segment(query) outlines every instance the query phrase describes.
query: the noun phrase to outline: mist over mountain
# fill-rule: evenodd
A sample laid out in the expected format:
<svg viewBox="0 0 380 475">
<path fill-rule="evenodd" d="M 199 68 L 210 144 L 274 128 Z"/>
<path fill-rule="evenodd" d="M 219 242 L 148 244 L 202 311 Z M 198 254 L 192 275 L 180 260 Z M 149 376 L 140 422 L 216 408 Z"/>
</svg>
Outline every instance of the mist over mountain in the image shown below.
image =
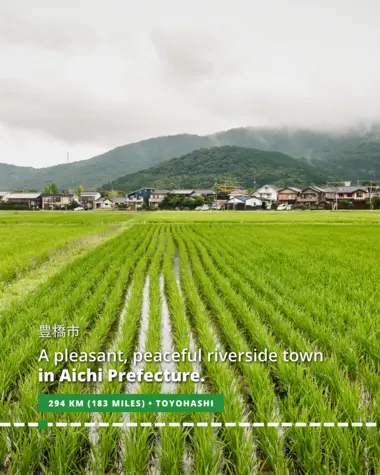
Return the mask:
<svg viewBox="0 0 380 475">
<path fill-rule="evenodd" d="M 97 188 L 110 183 L 120 178 L 154 166 L 160 163 L 202 148 L 222 147 L 226 145 L 257 149 L 264 151 L 276 151 L 295 158 L 305 158 L 311 166 L 319 166 L 340 179 L 380 179 L 380 127 L 378 123 L 359 125 L 343 131 L 321 131 L 305 129 L 241 127 L 204 136 L 185 134 L 153 138 L 139 142 L 120 146 L 105 153 L 87 160 L 38 169 L 30 167 L 21 167 L 0 163 L 0 189 L 16 189 L 27 188 L 40 189 L 53 182 L 61 189 L 74 188 L 81 184 L 88 188 Z"/>
</svg>

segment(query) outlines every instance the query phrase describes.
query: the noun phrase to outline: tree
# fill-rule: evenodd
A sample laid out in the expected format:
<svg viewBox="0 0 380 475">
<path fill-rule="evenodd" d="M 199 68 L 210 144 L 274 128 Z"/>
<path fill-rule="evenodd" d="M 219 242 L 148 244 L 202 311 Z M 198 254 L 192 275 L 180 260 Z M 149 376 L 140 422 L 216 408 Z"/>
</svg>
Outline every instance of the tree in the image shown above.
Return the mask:
<svg viewBox="0 0 380 475">
<path fill-rule="evenodd" d="M 194 199 L 188 198 L 182 195 L 168 193 L 159 205 L 159 209 L 174 209 L 178 208 L 182 209 L 186 208 L 187 209 L 194 209 L 195 207 L 203 205 L 204 201 L 202 197 L 196 196 Z"/>
<path fill-rule="evenodd" d="M 50 193 L 54 194 L 58 193 L 58 189 L 56 184 L 54 183 L 53 182 L 50 186 Z"/>
<path fill-rule="evenodd" d="M 76 191 L 77 196 L 80 197 L 81 193 L 85 190 L 84 189 L 83 185 L 79 185 Z"/>
<path fill-rule="evenodd" d="M 372 203 L 373 209 L 380 209 L 380 195 L 378 198 L 377 196 L 372 198 Z"/>
<path fill-rule="evenodd" d="M 113 190 L 109 191 L 105 191 L 103 195 L 109 199 L 115 198 L 121 195 L 118 193 L 120 192 Z"/>
</svg>

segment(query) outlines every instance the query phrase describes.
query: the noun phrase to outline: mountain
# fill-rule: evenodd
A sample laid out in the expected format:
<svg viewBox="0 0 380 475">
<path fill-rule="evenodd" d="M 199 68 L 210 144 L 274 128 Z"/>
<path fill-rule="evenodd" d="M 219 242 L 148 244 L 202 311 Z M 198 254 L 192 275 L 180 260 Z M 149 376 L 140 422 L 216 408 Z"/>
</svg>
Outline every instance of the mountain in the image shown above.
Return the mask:
<svg viewBox="0 0 380 475">
<path fill-rule="evenodd" d="M 380 180 L 380 141 L 372 140 L 362 141 L 357 144 L 350 147 L 344 147 L 338 151 L 327 153 L 322 160 L 314 160 L 313 163 L 327 167 L 338 177 L 347 177 L 353 180 L 357 179 L 376 180 Z"/>
<path fill-rule="evenodd" d="M 378 171 L 380 158 L 380 124 L 372 124 L 368 126 L 359 126 L 343 132 L 328 132 L 305 129 L 273 128 L 255 128 L 251 127 L 239 128 L 204 136 L 186 134 L 154 138 L 118 147 L 91 159 L 39 169 L 28 167 L 18 167 L 0 163 L 0 189 L 36 188 L 40 189 L 53 182 L 60 188 L 75 188 L 82 183 L 86 188 L 97 188 L 118 178 L 158 164 L 163 161 L 186 154 L 198 149 L 227 145 L 258 149 L 266 151 L 277 151 L 298 158 L 305 158 L 314 166 L 316 160 L 324 161 L 323 165 L 343 179 L 365 179 L 376 176 L 380 180 L 380 175 Z M 367 160 L 366 149 L 373 157 L 363 165 L 363 160 Z M 350 164 L 346 169 L 344 164 L 345 158 L 349 156 Z"/>
<path fill-rule="evenodd" d="M 17 189 L 34 188 L 35 183 L 38 183 L 38 170 L 31 167 L 21 167 L 13 165 L 8 164 L 0 163 L 0 189 L 5 191 Z"/>
<path fill-rule="evenodd" d="M 335 178 L 325 170 L 309 164 L 305 159 L 296 159 L 279 152 L 271 152 L 234 146 L 223 146 L 208 149 L 203 148 L 173 159 L 164 161 L 153 167 L 120 178 L 110 184 L 104 186 L 105 189 L 118 189 L 126 192 L 149 186 L 159 188 L 208 188 L 213 186 L 216 179 L 234 179 L 241 185 L 245 187 L 252 187 L 255 179 L 258 186 L 267 183 L 271 183 L 283 186 L 289 185 L 302 186 L 311 183 L 320 183 Z"/>
<path fill-rule="evenodd" d="M 90 159 L 38 169 L 27 167 L 21 167 L 0 163 L 0 189 L 9 189 L 30 188 L 41 189 L 52 183 L 56 183 L 60 189 L 70 188 L 74 189 L 80 184 L 91 189 L 99 187 L 105 182 L 114 180 L 122 175 L 140 170 L 156 164 L 163 160 L 184 154 L 197 148 L 211 146 L 212 138 L 194 135 L 184 134 L 172 136 L 155 138 L 118 147 L 103 154 Z"/>
</svg>

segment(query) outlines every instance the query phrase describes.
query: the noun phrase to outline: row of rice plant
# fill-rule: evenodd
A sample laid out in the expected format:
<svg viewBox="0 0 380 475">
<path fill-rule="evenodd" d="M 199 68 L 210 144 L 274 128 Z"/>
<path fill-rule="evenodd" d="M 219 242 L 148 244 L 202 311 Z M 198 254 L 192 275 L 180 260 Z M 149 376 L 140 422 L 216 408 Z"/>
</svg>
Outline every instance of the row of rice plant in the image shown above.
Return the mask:
<svg viewBox="0 0 380 475">
<path fill-rule="evenodd" d="M 238 318 L 246 311 L 242 302 L 242 295 L 252 306 L 251 315 L 257 314 L 265 323 L 269 323 L 274 335 L 279 342 L 283 341 L 286 346 L 299 350 L 309 348 L 302 338 L 287 325 L 280 312 L 274 313 L 269 303 L 255 296 L 254 286 L 249 285 L 245 279 L 246 273 L 252 270 L 252 265 L 244 265 L 244 261 L 240 257 L 242 253 L 247 255 L 247 262 L 250 254 L 254 254 L 248 245 L 242 250 L 231 252 L 233 256 L 230 264 L 236 268 L 236 272 L 231 274 L 231 269 L 226 268 L 225 256 L 226 248 L 219 247 L 218 237 L 210 235 L 202 241 L 207 249 L 202 252 L 204 266 L 208 259 L 209 254 L 213 256 L 219 264 L 219 269 L 212 272 L 212 282 L 223 281 L 218 272 L 223 272 L 226 276 L 222 293 L 224 300 L 230 306 L 232 302 L 231 284 L 235 284 L 235 288 L 239 291 L 239 299 L 235 300 L 237 306 L 232 306 Z M 298 372 L 289 364 L 287 373 L 292 378 L 287 390 L 287 401 L 291 395 L 289 390 L 304 386 L 311 391 L 310 404 L 316 407 L 319 395 L 328 391 L 329 396 L 327 404 L 321 400 L 322 406 L 331 410 L 319 412 L 319 417 L 322 421 L 333 415 L 334 420 L 372 420 L 377 418 L 372 405 L 360 400 L 360 385 L 350 382 L 332 359 L 325 364 L 309 364 L 298 382 L 294 379 Z M 339 466 L 349 470 L 360 470 L 365 459 L 369 465 L 376 466 L 378 458 L 378 441 L 374 440 L 371 433 L 366 441 L 367 432 L 359 430 L 342 438 L 340 433 L 333 432 L 326 443 L 333 463 L 339 460 Z M 254 343 L 257 339 L 259 319 L 253 327 L 251 333 Z M 262 341 L 271 348 L 276 351 L 275 340 Z M 304 412 L 307 406 L 303 400 L 299 406 Z M 346 447 L 345 456 L 339 454 L 342 446 Z M 202 282 L 202 275 L 197 273 L 197 282 Z M 296 412 L 293 416 L 302 421 L 300 414 Z M 306 384 L 308 380 L 306 373 L 310 373 L 310 382 Z M 319 459 L 321 463 L 325 463 L 320 456 L 324 453 L 320 452 Z M 199 241 L 199 228 L 197 227 L 197 240 Z M 210 289 L 205 294 L 210 299 Z M 189 235 L 187 231 L 186 240 L 190 242 Z M 209 263 L 209 272 L 213 265 Z M 333 464 L 329 470 L 334 470 Z M 346 449 L 351 445 L 351 450 Z M 271 371 L 279 371 L 275 368 Z M 214 257 L 219 253 L 218 258 Z"/>
<path fill-rule="evenodd" d="M 379 232 L 366 226 L 270 225 L 211 223 L 193 224 L 135 224 L 127 231 L 99 246 L 74 262 L 20 302 L 12 305 L 0 318 L 0 399 L 0 421 L 38 421 L 37 398 L 38 393 L 163 393 L 193 394 L 197 392 L 225 394 L 225 410 L 222 414 L 202 413 L 109 413 L 93 414 L 83 413 L 45 414 L 48 421 L 80 422 L 80 427 L 51 427 L 45 431 L 24 427 L 0 428 L 0 467 L 9 473 L 153 473 L 236 474 L 267 473 L 374 474 L 380 472 L 380 436 L 377 428 L 335 426 L 339 422 L 379 422 L 380 408 L 378 308 L 374 293 L 379 275 L 378 268 L 369 263 L 377 257 L 376 249 L 364 246 L 363 229 L 368 230 L 370 242 L 375 243 Z M 157 383 L 127 384 L 113 380 L 98 384 L 38 382 L 38 367 L 60 374 L 61 369 L 98 370 L 100 363 L 67 363 L 56 367 L 50 362 L 36 362 L 42 347 L 50 351 L 122 351 L 129 361 L 104 364 L 104 370 L 130 371 L 133 351 L 157 352 L 169 347 L 180 353 L 183 349 L 201 349 L 204 355 L 216 351 L 245 352 L 267 349 L 280 355 L 277 362 L 258 363 L 201 361 L 200 368 L 204 382 L 198 385 L 188 382 L 170 386 Z M 78 338 L 41 339 L 39 332 L 42 324 L 80 325 L 80 334 Z M 287 363 L 281 358 L 282 352 L 290 349 L 300 353 L 322 351 L 325 361 Z M 295 427 L 294 422 L 334 422 L 335 427 Z M 197 364 L 183 361 L 171 366 L 171 371 L 193 371 Z M 164 364 L 150 362 L 140 365 L 144 371 L 155 372 L 166 368 Z M 235 427 L 212 427 L 211 422 L 238 423 Z M 291 422 L 290 427 L 266 426 L 268 422 Z M 91 421 L 109 424 L 93 429 L 84 425 Z M 241 427 L 239 423 L 263 422 L 264 426 Z M 128 426 L 125 422 L 138 422 L 138 427 Z M 156 427 L 155 422 L 165 422 L 165 427 Z M 190 427 L 183 427 L 184 422 L 195 423 Z"/>
</svg>

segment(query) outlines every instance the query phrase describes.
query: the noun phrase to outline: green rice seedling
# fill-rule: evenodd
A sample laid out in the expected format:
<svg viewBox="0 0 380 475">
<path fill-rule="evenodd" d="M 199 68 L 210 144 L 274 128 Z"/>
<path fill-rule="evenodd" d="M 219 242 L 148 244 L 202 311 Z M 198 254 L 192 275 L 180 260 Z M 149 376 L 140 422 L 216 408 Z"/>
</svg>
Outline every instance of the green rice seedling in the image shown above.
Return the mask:
<svg viewBox="0 0 380 475">
<path fill-rule="evenodd" d="M 175 422 L 193 422 L 196 426 L 191 429 L 181 428 L 183 429 L 165 427 L 160 433 L 160 454 L 159 458 L 161 470 L 168 474 L 171 470 L 178 473 L 185 469 L 184 464 L 190 465 L 190 470 L 200 473 L 218 474 L 222 469 L 222 445 L 214 427 L 209 426 L 205 427 L 197 427 L 197 423 L 202 422 L 212 423 L 213 419 L 211 414 L 196 413 L 190 414 L 172 413 L 165 418 L 166 423 Z M 173 333 L 174 350 L 180 352 L 184 349 L 191 349 L 191 329 L 186 318 L 186 310 L 184 302 L 177 284 L 173 266 L 174 262 L 175 250 L 173 239 L 169 227 L 165 227 L 166 251 L 163 267 L 165 287 L 165 294 L 167 299 Z M 177 384 L 177 393 L 182 394 L 192 394 L 198 391 L 195 384 L 189 381 Z M 190 372 L 194 370 L 192 362 L 187 361 L 181 361 L 176 364 L 179 372 Z"/>
<path fill-rule="evenodd" d="M 216 342 L 210 327 L 210 320 L 206 310 L 196 290 L 195 284 L 188 268 L 189 263 L 186 250 L 182 242 L 178 237 L 176 232 L 173 232 L 179 255 L 181 276 L 181 286 L 185 295 L 188 311 L 191 315 L 199 344 L 206 354 L 216 349 Z M 207 379 L 217 392 L 224 394 L 225 400 L 225 409 L 220 418 L 226 422 L 235 422 L 245 420 L 245 410 L 243 401 L 239 393 L 239 384 L 234 371 L 220 363 L 204 360 L 207 371 Z M 231 470 L 235 473 L 251 473 L 255 465 L 255 448 L 250 433 L 245 433 L 240 429 L 225 427 L 222 434 L 223 440 L 226 445 L 225 452 L 226 456 L 231 462 Z"/>
<path fill-rule="evenodd" d="M 55 311 L 57 301 L 66 304 L 71 304 L 71 308 L 75 308 L 77 299 L 84 299 L 86 295 L 96 284 L 94 280 L 94 273 L 98 271 L 105 263 L 104 256 L 110 256 L 123 247 L 125 238 L 121 237 L 106 243 L 93 251 L 87 255 L 65 268 L 48 283 L 39 290 L 36 294 L 28 296 L 22 303 L 16 304 L 8 311 L 3 312 L 0 322 L 0 335 L 5 343 L 13 344 L 15 340 L 20 341 L 20 338 L 27 337 L 31 329 L 37 327 L 41 320 L 41 316 L 46 317 Z M 5 344 L 0 350 L 0 356 L 7 353 L 9 349 Z M 87 286 L 86 288 L 78 289 L 78 282 Z M 130 240 L 133 242 L 133 233 Z"/>
<path fill-rule="evenodd" d="M 85 226 L 69 225 L 63 227 L 57 228 L 53 226 L 19 225 L 4 225 L 0 227 L 0 254 L 2 257 L 0 264 L 0 286 L 6 285 L 26 272 L 36 268 L 62 250 L 71 243 L 80 238 L 92 234 L 96 234 L 100 232 L 102 227 L 97 225 Z"/>
<path fill-rule="evenodd" d="M 156 229 L 149 243 L 146 247 L 147 251 L 139 262 L 133 275 L 133 280 L 130 298 L 127 304 L 125 319 L 121 324 L 115 345 L 115 351 L 122 350 L 128 361 L 127 365 L 120 363 L 112 364 L 112 368 L 121 371 L 129 369 L 133 351 L 135 351 L 138 338 L 142 308 L 142 299 L 146 273 L 149 263 L 157 248 L 158 240 L 158 233 Z M 98 452 L 97 459 L 97 470 L 106 473 L 111 470 L 117 464 L 122 464 L 121 442 L 122 438 L 121 429 L 112 425 L 115 422 L 120 423 L 120 415 L 109 413 L 103 413 L 103 421 L 109 423 L 110 427 L 105 428 L 100 431 Z M 124 388 L 122 384 L 115 380 L 111 381 L 106 380 L 101 390 L 102 393 L 111 394 L 118 394 L 124 392 Z M 106 371 L 110 367 L 109 363 L 105 368 Z"/>
<path fill-rule="evenodd" d="M 199 292 L 207 303 L 210 312 L 212 312 L 220 329 L 227 348 L 236 353 L 246 353 L 250 351 L 250 346 L 245 342 L 235 321 L 233 316 L 215 290 L 215 284 L 206 277 L 205 270 L 197 256 L 195 242 L 191 239 L 188 233 L 184 233 L 184 240 L 186 239 L 188 251 L 195 282 L 198 284 Z M 244 382 L 248 387 L 249 395 L 252 399 L 254 413 L 251 417 L 257 422 L 264 422 L 271 421 L 274 409 L 278 404 L 268 368 L 260 364 L 244 363 L 237 363 L 244 378 Z M 285 468 L 284 447 L 284 441 L 276 430 L 269 431 L 265 428 L 256 428 L 259 447 L 269 469 L 279 474 L 284 472 Z"/>
<path fill-rule="evenodd" d="M 94 316 L 99 316 L 95 322 L 94 332 L 89 333 L 82 350 L 87 352 L 96 350 L 100 350 L 106 339 L 111 325 L 119 311 L 129 274 L 133 265 L 133 260 L 137 258 L 137 253 L 130 255 L 130 248 L 125 241 L 125 249 L 118 254 L 122 264 L 116 261 L 110 266 L 106 274 L 98 282 L 98 287 L 87 304 L 80 308 L 80 311 L 76 317 L 76 321 L 81 327 L 86 328 L 86 320 L 90 320 Z M 49 385 L 46 383 L 41 386 L 37 379 L 37 369 L 30 375 L 19 389 L 18 401 L 21 409 L 13 406 L 14 416 L 24 420 L 33 420 L 35 417 L 37 394 L 43 391 L 44 386 L 46 391 Z M 71 384 L 59 385 L 59 391 L 71 393 L 81 392 L 82 388 L 81 383 Z M 67 451 L 63 450 L 60 454 L 58 461 L 48 458 L 50 466 L 61 467 L 63 462 L 70 466 L 70 457 L 61 455 Z M 62 351 L 69 342 L 65 339 L 56 341 L 52 340 L 51 351 Z M 35 457 L 56 446 L 45 441 L 46 449 L 39 452 L 30 453 Z M 46 365 L 46 370 L 55 372 L 59 371 L 61 367 L 54 367 L 54 362 L 52 361 Z M 88 366 L 87 362 L 75 366 L 78 371 L 84 371 Z M 21 445 L 20 438 L 15 442 L 16 446 L 28 444 L 29 434 Z M 80 414 L 79 419 L 85 420 L 87 414 Z M 80 346 L 73 346 L 72 350 L 81 350 Z M 75 432 L 71 432 L 75 440 L 80 440 L 79 433 L 77 438 L 74 437 Z M 79 345 L 84 338 L 77 340 Z M 62 415 L 58 415 L 55 419 L 60 419 Z M 72 420 L 78 422 L 74 415 Z M 25 456 L 21 462 L 25 464 Z M 59 452 L 52 451 L 56 456 Z M 72 441 L 72 445 L 79 446 Z M 70 442 L 68 438 L 63 441 Z M 34 458 L 34 463 L 38 462 Z"/>
<path fill-rule="evenodd" d="M 150 267 L 148 271 L 149 283 L 149 319 L 144 350 L 153 353 L 159 352 L 161 349 L 162 331 L 161 326 L 161 297 L 160 293 L 159 280 L 164 252 L 164 239 L 162 231 L 159 236 L 158 247 L 151 261 Z M 146 473 L 151 462 L 151 458 L 156 449 L 155 444 L 155 430 L 151 427 L 141 427 L 137 429 L 131 428 L 124 434 L 123 439 L 124 453 L 122 461 L 125 473 Z M 142 394 L 159 394 L 161 389 L 161 383 L 154 382 L 152 383 L 143 382 L 139 388 L 131 388 Z M 139 423 L 146 422 L 154 423 L 157 416 L 153 413 L 130 413 L 130 421 Z M 160 364 L 156 362 L 147 362 L 144 366 L 144 371 L 149 371 L 155 374 L 160 368 Z"/>
<path fill-rule="evenodd" d="M 375 295 L 376 268 L 371 264 L 376 257 L 370 249 L 358 260 L 356 251 L 353 255 L 350 250 L 355 242 L 336 232 L 336 246 L 332 246 L 332 233 L 324 233 L 318 228 L 319 239 L 313 249 L 315 259 L 310 262 L 309 255 L 304 251 L 310 249 L 310 243 L 307 247 L 292 238 L 281 251 L 275 245 L 266 242 L 265 249 L 255 240 L 254 245 L 261 247 L 266 258 L 260 261 L 260 267 L 255 271 L 260 275 L 272 277 L 268 283 L 273 289 L 274 293 L 286 294 L 288 301 L 295 300 L 298 307 L 308 310 L 317 325 L 325 324 L 325 336 L 333 332 L 341 337 L 337 343 L 343 338 L 341 354 L 348 358 L 357 352 L 360 359 L 365 359 L 366 365 L 378 360 L 376 341 L 379 337 L 373 330 L 374 316 L 378 313 Z M 345 274 L 347 268 L 353 269 L 354 286 L 350 284 L 351 278 L 346 282 Z M 250 247 L 249 243 L 240 253 L 240 258 L 251 258 L 247 251 Z M 272 260 L 280 260 L 281 266 L 271 266 Z M 228 253 L 235 251 L 233 246 L 225 246 Z M 350 341 L 350 352 L 345 351 L 347 341 Z M 292 273 L 292 279 L 287 281 L 286 276 Z M 323 330 L 317 336 L 323 340 Z M 362 247 L 356 250 L 363 253 Z M 348 253 L 343 253 L 346 246 Z M 306 265 L 299 265 L 302 261 Z M 280 278 L 274 278 L 276 274 Z M 308 285 L 304 285 L 307 280 Z"/>
<path fill-rule="evenodd" d="M 17 350 L 11 350 L 12 346 L 8 339 L 5 339 L 5 347 L 9 348 L 7 358 L 7 367 L 1 375 L 0 388 L 4 395 L 9 386 L 11 381 L 14 382 L 28 366 L 31 359 L 40 352 L 43 344 L 47 350 L 52 345 L 60 344 L 63 348 L 69 342 L 61 338 L 57 340 L 53 338 L 45 340 L 40 338 L 40 330 L 35 321 L 30 335 L 26 339 L 26 349 L 21 358 Z M 66 303 L 60 301 L 60 309 L 55 305 L 51 307 L 49 316 L 44 317 L 45 323 L 50 325 L 52 329 L 55 323 L 65 324 L 73 320 L 79 327 L 81 323 L 74 314 L 80 309 L 79 305 L 85 305 L 86 301 L 91 302 L 92 294 L 89 290 L 89 281 L 96 290 L 97 280 L 112 259 L 112 254 L 110 254 L 98 265 L 101 267 L 95 267 L 95 273 L 90 274 L 91 280 L 79 280 L 76 290 L 71 296 L 67 298 Z M 25 317 L 28 318 L 28 311 L 28 307 L 25 310 Z M 81 331 L 83 332 L 87 326 L 82 326 Z M 104 289 L 103 291 L 103 297 L 101 293 L 99 298 L 104 298 Z M 115 272 L 118 265 L 114 264 Z M 74 313 L 71 316 L 70 307 Z M 37 309 L 39 305 L 36 301 Z"/>
<path fill-rule="evenodd" d="M 258 286 L 259 276 L 250 269 L 248 255 L 245 260 L 240 254 L 239 267 L 235 255 L 227 256 L 225 252 L 222 259 L 228 262 L 235 269 L 236 273 L 229 271 L 225 274 L 236 287 L 254 307 L 263 311 L 269 321 L 274 332 L 279 339 L 295 350 L 305 350 L 307 344 L 299 331 L 299 325 L 294 328 L 290 322 L 294 323 L 294 313 L 302 326 L 301 319 L 309 319 L 311 327 L 319 327 L 318 319 L 312 319 L 300 311 L 298 307 L 292 306 L 278 294 L 274 292 L 267 294 L 265 283 L 260 284 L 260 295 L 256 297 L 256 290 Z M 331 393 L 338 402 L 341 409 L 341 417 L 356 421 L 363 411 L 359 412 L 359 393 L 368 392 L 369 400 L 365 402 L 368 419 L 373 420 L 371 406 L 375 407 L 373 399 L 378 392 L 379 381 L 362 360 L 359 364 L 359 372 L 357 376 L 357 382 L 351 382 L 352 374 L 348 372 L 344 364 L 338 366 L 335 362 L 337 355 L 333 352 L 334 345 L 338 350 L 341 340 L 345 342 L 345 352 L 353 354 L 347 351 L 351 344 L 342 336 L 337 343 L 333 339 L 326 328 L 324 332 L 326 337 L 323 341 L 328 343 L 318 345 L 325 351 L 325 355 L 330 357 L 325 363 L 311 366 L 311 369 L 316 369 L 315 377 L 323 385 L 328 385 Z M 240 285 L 237 272 L 243 274 L 248 285 Z M 274 301 L 277 305 L 277 309 L 271 307 Z M 204 241 L 204 246 L 209 247 L 208 242 Z M 330 349 L 330 356 L 326 351 L 326 347 Z M 313 350 L 317 341 L 313 340 Z M 210 249 L 211 254 L 214 249 Z M 283 315 L 287 316 L 285 320 Z"/>
<path fill-rule="evenodd" d="M 81 237 L 93 235 L 108 237 L 115 232 L 118 236 L 107 240 L 47 277 L 42 285 L 16 300 L 0 314 L 0 422 L 33 422 L 42 418 L 52 422 L 79 422 L 82 427 L 50 427 L 43 432 L 33 427 L 0 427 L 0 470 L 9 473 L 211 473 L 267 473 L 374 474 L 380 472 L 380 386 L 379 373 L 378 248 L 380 214 L 372 212 L 260 213 L 229 212 L 223 213 L 0 213 L 2 241 L 0 271 L 9 275 L 0 284 L 11 292 L 18 279 L 46 266 L 55 252 L 64 252 Z M 143 344 L 148 351 L 162 351 L 164 332 L 170 332 L 174 351 L 201 347 L 203 355 L 216 350 L 242 352 L 267 349 L 280 355 L 278 362 L 256 363 L 201 362 L 202 386 L 188 382 L 175 385 L 177 394 L 224 393 L 226 411 L 221 414 L 193 413 L 131 414 L 128 419 L 117 413 L 88 414 L 84 413 L 38 414 L 36 405 L 38 393 L 121 393 L 127 390 L 158 394 L 172 388 L 144 383 L 137 388 L 114 381 L 102 384 L 62 383 L 38 383 L 36 370 L 41 366 L 58 374 L 64 368 L 81 370 L 99 368 L 99 363 L 70 363 L 54 368 L 37 360 L 42 346 L 52 352 L 67 348 L 78 351 L 123 350 L 129 362 L 104 364 L 104 369 L 130 370 L 131 353 Z M 83 330 L 77 339 L 40 340 L 39 324 L 79 324 Z M 285 349 L 300 353 L 323 352 L 324 361 L 287 363 L 280 357 Z M 211 427 L 212 422 L 259 422 L 292 422 L 290 427 Z M 146 324 L 143 293 L 149 288 L 149 315 L 147 336 L 141 339 L 141 326 Z M 125 427 L 125 421 L 166 422 L 166 427 Z M 175 364 L 178 372 L 198 370 L 198 366 L 186 361 Z M 84 424 L 88 421 L 110 423 L 107 427 L 88 428 Z M 141 367 L 155 372 L 159 367 L 157 363 L 148 363 Z M 172 423 L 193 423 L 191 427 L 168 427 Z M 358 422 L 363 425 L 343 427 L 338 422 Z M 120 234 L 124 219 L 130 229 Z M 8 238 L 14 233 L 19 249 Z"/>
<path fill-rule="evenodd" d="M 245 321 L 247 326 L 248 322 L 251 326 L 253 324 L 252 317 L 248 317 L 253 314 L 247 307 L 246 309 L 243 301 L 234 296 L 230 283 L 226 280 L 222 278 L 216 273 L 214 273 L 213 278 L 220 281 L 223 289 L 223 293 L 224 297 L 228 303 L 235 301 L 233 309 L 241 319 L 244 314 L 248 315 Z M 282 371 L 286 373 L 294 380 L 298 373 L 289 366 L 283 365 Z M 253 325 L 250 334 L 257 341 L 258 329 L 257 325 Z M 349 444 L 350 440 L 343 436 L 343 438 L 338 435 L 335 439 L 339 441 L 340 445 L 342 444 L 344 439 L 346 440 L 345 444 L 346 448 Z M 268 347 L 273 350 L 277 349 L 275 343 L 267 341 L 262 347 Z M 314 398 L 310 403 L 315 405 L 316 401 L 316 394 L 313 388 L 314 384 L 310 380 L 310 389 L 314 394 Z M 346 459 L 347 467 L 350 466 L 350 451 L 348 449 L 347 451 Z M 343 387 L 342 390 L 342 395 L 345 390 L 348 397 L 350 394 L 350 390 Z M 292 388 L 297 387 L 297 383 L 295 379 L 290 387 Z M 355 441 L 353 439 L 351 443 L 357 446 L 359 439 Z M 303 377 L 303 383 L 308 382 L 304 375 Z M 351 454 L 354 454 L 354 449 L 352 447 Z M 324 410 L 324 416 L 327 416 L 326 410 Z M 305 407 L 304 403 L 301 407 Z M 277 366 L 280 367 L 280 362 Z"/>
</svg>

